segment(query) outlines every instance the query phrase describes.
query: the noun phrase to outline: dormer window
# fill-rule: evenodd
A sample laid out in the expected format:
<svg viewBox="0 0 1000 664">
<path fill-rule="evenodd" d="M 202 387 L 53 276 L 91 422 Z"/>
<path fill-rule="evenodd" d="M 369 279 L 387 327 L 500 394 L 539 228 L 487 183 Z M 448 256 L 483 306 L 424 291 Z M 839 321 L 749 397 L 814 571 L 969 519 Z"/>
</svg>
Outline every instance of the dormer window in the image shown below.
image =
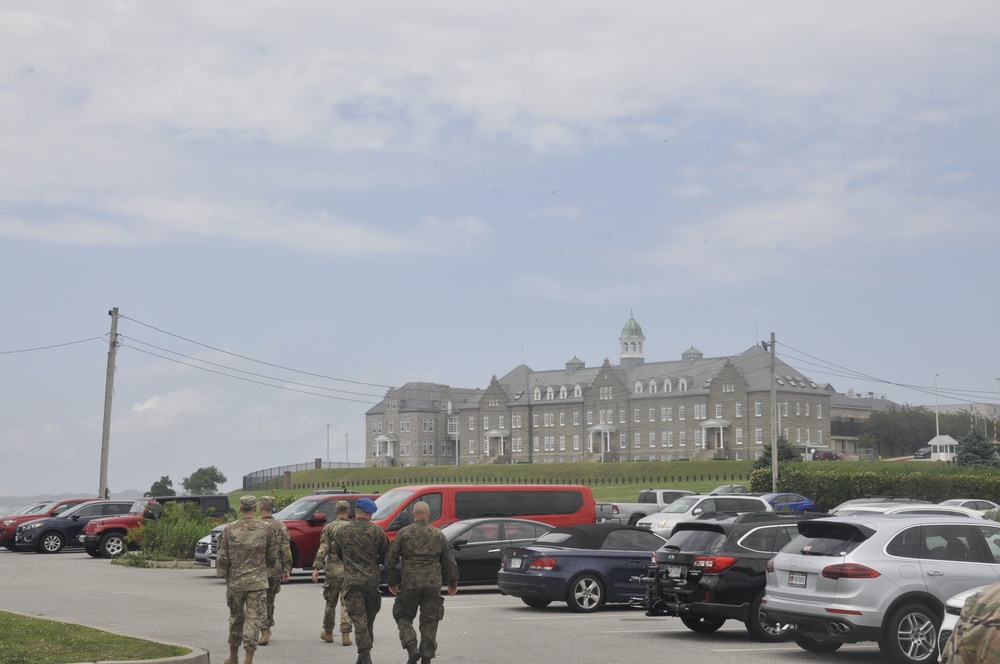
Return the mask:
<svg viewBox="0 0 1000 664">
<path fill-rule="evenodd" d="M 539 387 L 535 387 L 533 395 L 533 399 L 536 401 L 540 401 L 541 399 L 541 391 Z"/>
<path fill-rule="evenodd" d="M 642 394 L 643 392 L 643 386 L 641 382 L 637 381 L 634 386 L 634 393 L 637 394 Z"/>
</svg>

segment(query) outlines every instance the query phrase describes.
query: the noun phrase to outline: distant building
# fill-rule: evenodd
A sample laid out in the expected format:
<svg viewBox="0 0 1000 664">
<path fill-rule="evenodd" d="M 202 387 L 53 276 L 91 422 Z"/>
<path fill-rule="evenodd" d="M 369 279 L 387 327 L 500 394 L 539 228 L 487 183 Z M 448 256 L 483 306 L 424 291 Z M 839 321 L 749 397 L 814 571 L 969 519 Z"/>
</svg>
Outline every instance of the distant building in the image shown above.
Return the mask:
<svg viewBox="0 0 1000 664">
<path fill-rule="evenodd" d="M 883 396 L 872 393 L 859 394 L 849 389 L 845 395 L 836 392 L 830 385 L 826 386 L 831 396 L 831 447 L 837 452 L 849 459 L 864 459 L 871 460 L 880 453 L 869 447 L 864 447 L 859 441 L 865 421 L 874 412 L 886 411 L 899 405 Z"/>
<path fill-rule="evenodd" d="M 601 461 L 666 461 L 686 459 L 756 459 L 771 442 L 771 354 L 756 345 L 736 355 L 708 358 L 692 346 L 677 360 L 645 362 L 645 338 L 637 321 L 630 317 L 619 336 L 619 362 L 615 366 L 606 358 L 600 367 L 588 367 L 575 356 L 561 369 L 535 371 L 522 363 L 500 378 L 494 376 L 486 389 L 457 388 L 433 383 L 415 382 L 387 390 L 382 401 L 366 412 L 366 464 L 391 466 L 496 463 Z M 778 433 L 805 450 L 831 446 L 831 391 L 775 358 L 775 386 Z"/>
</svg>

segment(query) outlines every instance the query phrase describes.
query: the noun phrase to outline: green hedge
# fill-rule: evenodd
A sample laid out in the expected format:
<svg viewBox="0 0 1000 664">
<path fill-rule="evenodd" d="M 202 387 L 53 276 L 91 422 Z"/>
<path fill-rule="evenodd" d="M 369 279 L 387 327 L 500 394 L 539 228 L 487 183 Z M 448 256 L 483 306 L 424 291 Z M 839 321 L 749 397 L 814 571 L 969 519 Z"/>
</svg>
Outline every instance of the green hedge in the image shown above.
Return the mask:
<svg viewBox="0 0 1000 664">
<path fill-rule="evenodd" d="M 928 465 L 927 469 L 914 469 L 911 465 L 897 467 L 886 463 L 884 468 L 857 468 L 852 464 L 790 464 L 781 466 L 779 473 L 778 490 L 799 493 L 812 498 L 823 509 L 829 509 L 847 500 L 872 496 L 903 496 L 937 503 L 952 498 L 977 498 L 1000 502 L 1000 472 L 994 469 L 963 468 L 954 466 L 936 467 Z M 770 491 L 772 482 L 771 469 L 757 469 L 751 475 L 751 491 Z"/>
</svg>

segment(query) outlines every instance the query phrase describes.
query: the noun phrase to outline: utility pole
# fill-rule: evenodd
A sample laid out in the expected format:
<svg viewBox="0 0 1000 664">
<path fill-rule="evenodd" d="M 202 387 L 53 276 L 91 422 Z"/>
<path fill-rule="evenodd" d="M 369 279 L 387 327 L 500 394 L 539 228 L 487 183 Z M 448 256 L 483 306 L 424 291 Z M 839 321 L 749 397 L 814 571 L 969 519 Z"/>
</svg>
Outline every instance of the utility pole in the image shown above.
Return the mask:
<svg viewBox="0 0 1000 664">
<path fill-rule="evenodd" d="M 771 439 L 772 467 L 772 492 L 778 492 L 778 457 L 777 442 L 778 438 L 777 425 L 777 417 L 778 407 L 776 401 L 775 376 L 775 334 L 773 331 L 770 336 L 770 342 L 769 346 L 770 356 L 770 388 L 771 412 L 771 430 L 772 434 Z"/>
<path fill-rule="evenodd" d="M 349 468 L 349 434 L 345 432 L 345 460 Z"/>
<path fill-rule="evenodd" d="M 326 424 L 327 430 L 327 463 L 329 467 L 330 461 L 330 430 L 331 424 Z"/>
<path fill-rule="evenodd" d="M 109 343 L 103 423 L 100 474 L 99 496 L 103 498 L 109 498 L 108 481 L 108 462 L 114 375 L 115 371 L 116 353 L 119 342 L 117 331 L 117 327 L 119 311 L 116 306 L 108 312 L 112 319 Z"/>
</svg>

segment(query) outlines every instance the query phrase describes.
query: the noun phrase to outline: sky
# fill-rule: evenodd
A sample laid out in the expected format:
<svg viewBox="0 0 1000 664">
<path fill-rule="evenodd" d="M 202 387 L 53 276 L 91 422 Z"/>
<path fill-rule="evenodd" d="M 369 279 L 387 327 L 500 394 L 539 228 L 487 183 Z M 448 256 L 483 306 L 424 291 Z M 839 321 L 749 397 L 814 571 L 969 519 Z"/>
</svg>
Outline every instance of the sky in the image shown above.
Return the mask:
<svg viewBox="0 0 1000 664">
<path fill-rule="evenodd" d="M 776 333 L 778 356 L 817 382 L 913 404 L 1000 400 L 998 280 L 1000 142 L 1000 2 L 984 1 L 687 2 L 468 1 L 81 3 L 68 0 L 0 4 L 0 460 L 0 495 L 98 491 L 111 308 L 120 309 L 107 474 L 110 490 L 145 489 L 165 474 L 179 484 L 200 466 L 218 466 L 233 491 L 246 473 L 284 464 L 363 460 L 366 411 L 391 387 L 418 380 L 479 389 L 523 362 L 535 370 L 559 368 L 576 355 L 590 367 L 617 360 L 618 336 L 631 315 L 643 326 L 647 361 L 675 360 L 692 345 L 709 357 L 737 354 Z"/>
</svg>

